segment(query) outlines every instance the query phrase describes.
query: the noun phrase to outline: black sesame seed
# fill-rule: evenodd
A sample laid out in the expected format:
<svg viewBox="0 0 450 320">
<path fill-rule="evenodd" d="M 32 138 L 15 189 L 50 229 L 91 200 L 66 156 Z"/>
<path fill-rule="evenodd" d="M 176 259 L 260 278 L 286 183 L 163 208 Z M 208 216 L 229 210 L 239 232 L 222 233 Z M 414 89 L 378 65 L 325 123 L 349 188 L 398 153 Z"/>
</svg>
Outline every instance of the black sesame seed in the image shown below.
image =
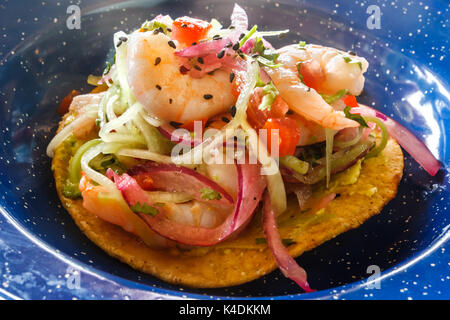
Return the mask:
<svg viewBox="0 0 450 320">
<path fill-rule="evenodd" d="M 213 74 L 214 76 L 214 71 L 212 71 L 207 74 L 212 76 Z"/>
<path fill-rule="evenodd" d="M 351 55 L 356 56 L 356 53 L 352 51 L 347 52 Z"/>
<path fill-rule="evenodd" d="M 195 65 L 194 68 L 195 69 L 199 71 L 203 70 L 197 65 Z"/>
<path fill-rule="evenodd" d="M 181 26 L 182 28 L 186 28 L 187 26 L 187 24 L 182 24 Z"/>
<path fill-rule="evenodd" d="M 160 32 L 159 29 L 155 29 L 153 32 L 154 35 L 156 35 Z"/>
<path fill-rule="evenodd" d="M 160 90 L 162 89 L 160 85 L 156 85 L 156 87 L 159 91 Z"/>
<path fill-rule="evenodd" d="M 235 29 L 235 26 L 232 25 L 228 28 L 231 29 Z"/>
<path fill-rule="evenodd" d="M 230 109 L 230 113 L 233 118 L 236 114 L 236 107 L 234 106 L 233 105 Z"/>
<path fill-rule="evenodd" d="M 219 40 L 223 38 L 219 35 L 214 35 L 213 38 L 213 40 Z"/>
<path fill-rule="evenodd" d="M 237 43 L 233 45 L 232 49 L 236 51 L 240 48 L 240 45 L 238 41 Z"/>
<path fill-rule="evenodd" d="M 173 103 L 173 99 L 171 97 L 169 100 L 170 105 L 171 104 Z"/>
<path fill-rule="evenodd" d="M 159 57 L 158 56 L 155 60 L 154 64 L 155 66 L 159 64 L 161 62 L 161 58 Z"/>
<path fill-rule="evenodd" d="M 260 55 L 257 54 L 254 54 L 253 53 L 252 58 L 256 58 Z"/>
<path fill-rule="evenodd" d="M 230 73 L 230 76 L 229 80 L 230 78 L 230 83 L 232 83 L 235 77 L 235 74 L 234 73 Z"/>
<path fill-rule="evenodd" d="M 245 35 L 243 32 L 241 35 L 240 33 L 239 40 L 242 40 L 245 36 Z"/>
<path fill-rule="evenodd" d="M 193 46 L 197 45 L 197 42 L 193 42 L 192 45 Z"/>
<path fill-rule="evenodd" d="M 232 42 L 230 42 L 224 47 L 228 48 L 232 47 L 233 43 L 232 45 Z"/>
<path fill-rule="evenodd" d="M 169 46 L 175 49 L 176 49 L 176 47 L 175 43 L 171 40 L 169 41 L 168 42 Z"/>
<path fill-rule="evenodd" d="M 119 39 L 119 42 L 118 42 L 116 47 L 119 48 L 123 42 L 121 42 L 123 41 Z"/>
<path fill-rule="evenodd" d="M 225 51 L 223 50 L 218 53 L 220 54 L 217 54 L 217 57 L 220 59 L 224 57 L 225 53 Z"/>
<path fill-rule="evenodd" d="M 168 33 L 169 32 L 172 32 L 172 29 L 171 28 L 167 28 Z"/>
<path fill-rule="evenodd" d="M 231 120 L 226 117 L 222 117 L 222 121 L 226 123 L 229 123 L 230 121 Z"/>
<path fill-rule="evenodd" d="M 252 199 L 255 201 L 258 199 L 255 197 Z"/>
<path fill-rule="evenodd" d="M 185 67 L 185 66 L 181 66 L 180 68 L 180 72 L 181 74 L 185 74 L 190 70 Z"/>
<path fill-rule="evenodd" d="M 198 57 L 197 60 L 200 64 L 204 64 L 204 61 L 202 57 Z"/>
<path fill-rule="evenodd" d="M 128 38 L 126 37 L 120 37 L 119 40 L 123 42 L 127 42 Z"/>
<path fill-rule="evenodd" d="M 205 100 L 209 100 L 213 98 L 213 95 L 209 94 L 206 94 L 203 96 Z"/>
</svg>

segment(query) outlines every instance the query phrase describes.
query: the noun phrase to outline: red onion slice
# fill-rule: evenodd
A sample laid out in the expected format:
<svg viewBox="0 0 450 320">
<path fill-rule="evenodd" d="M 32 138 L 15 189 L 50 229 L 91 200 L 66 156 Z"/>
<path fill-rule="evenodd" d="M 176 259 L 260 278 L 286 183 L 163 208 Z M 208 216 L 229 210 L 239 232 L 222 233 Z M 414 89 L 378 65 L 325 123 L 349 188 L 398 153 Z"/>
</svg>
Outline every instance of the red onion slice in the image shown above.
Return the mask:
<svg viewBox="0 0 450 320">
<path fill-rule="evenodd" d="M 152 185 L 155 189 L 172 192 L 182 192 L 188 194 L 198 201 L 227 206 L 232 205 L 234 201 L 230 194 L 223 189 L 220 185 L 194 170 L 186 167 L 178 166 L 174 164 L 165 164 L 153 162 L 148 162 L 144 164 L 135 166 L 127 172 L 132 176 L 136 176 L 138 175 L 150 177 L 153 181 Z M 202 189 L 208 188 L 220 194 L 220 200 L 210 200 L 202 198 Z"/>
<path fill-rule="evenodd" d="M 288 251 L 281 241 L 276 222 L 275 214 L 271 206 L 270 197 L 267 192 L 264 198 L 263 215 L 263 227 L 268 245 L 277 262 L 281 272 L 288 278 L 292 279 L 294 281 L 306 292 L 313 292 L 308 283 L 306 271 L 298 265 L 296 261 L 291 257 Z"/>
<path fill-rule="evenodd" d="M 174 222 L 167 219 L 165 214 L 161 208 L 159 208 L 160 212 L 154 217 L 149 215 L 139 214 L 142 219 L 147 223 L 152 230 L 164 237 L 186 245 L 203 246 L 211 246 L 223 241 L 236 231 L 241 230 L 252 217 L 266 187 L 265 181 L 260 175 L 260 168 L 258 165 L 240 164 L 236 164 L 238 176 L 238 194 L 233 213 L 229 215 L 223 223 L 215 228 L 207 228 L 190 226 Z M 122 193 L 125 199 L 129 205 L 133 206 L 138 203 L 152 205 L 152 204 L 144 190 L 140 188 L 136 180 L 127 174 L 119 176 L 111 170 L 107 174 L 113 177 L 117 187 Z"/>
<path fill-rule="evenodd" d="M 380 112 L 367 106 L 359 105 L 359 107 L 353 108 L 352 107 L 351 112 L 369 116 L 374 116 L 382 120 L 385 124 L 389 133 L 430 175 L 433 176 L 440 170 L 441 164 L 430 151 L 425 144 L 399 123 Z"/>
<path fill-rule="evenodd" d="M 177 130 L 176 128 L 169 124 L 164 124 L 157 128 L 163 136 L 172 141 L 184 145 L 193 147 L 198 145 L 202 143 L 202 139 L 193 139 L 188 130 L 185 130 L 187 134 L 181 134 Z"/>
</svg>

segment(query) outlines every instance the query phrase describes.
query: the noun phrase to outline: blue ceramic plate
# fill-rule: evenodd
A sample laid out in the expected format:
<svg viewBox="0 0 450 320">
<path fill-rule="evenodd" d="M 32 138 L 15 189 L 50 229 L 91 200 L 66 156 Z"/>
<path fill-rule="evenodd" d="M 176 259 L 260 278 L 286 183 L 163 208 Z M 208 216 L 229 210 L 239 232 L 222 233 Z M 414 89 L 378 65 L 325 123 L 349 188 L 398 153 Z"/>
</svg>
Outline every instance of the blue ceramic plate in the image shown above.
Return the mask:
<svg viewBox="0 0 450 320">
<path fill-rule="evenodd" d="M 112 34 L 118 30 L 130 31 L 160 12 L 174 16 L 193 15 L 207 19 L 215 16 L 227 25 L 233 1 L 197 1 L 80 1 L 82 20 L 80 29 L 69 30 L 66 23 L 69 1 L 23 1 L 3 2 L 0 6 L 0 294 L 3 298 L 64 299 L 104 298 L 108 299 L 189 297 L 198 298 L 235 297 L 289 299 L 293 298 L 380 299 L 450 298 L 449 286 L 450 278 L 449 210 L 450 118 L 449 69 L 449 6 L 447 1 L 285 1 L 239 1 L 248 11 L 250 22 L 267 30 L 292 29 L 291 35 L 273 42 L 277 46 L 302 40 L 354 51 L 368 59 L 370 66 L 361 102 L 377 108 L 397 120 L 426 142 L 431 151 L 443 162 L 444 168 L 434 177 L 428 176 L 411 157 L 405 154 L 405 171 L 396 198 L 387 205 L 380 215 L 372 218 L 359 228 L 348 232 L 301 256 L 301 264 L 309 273 L 310 284 L 318 292 L 302 295 L 297 286 L 276 271 L 258 280 L 236 287 L 202 290 L 173 286 L 136 271 L 110 257 L 90 242 L 79 230 L 59 203 L 45 150 L 56 129 L 59 118 L 56 111 L 60 99 L 73 89 L 88 90 L 86 76 L 101 73 L 112 46 Z M 379 30 L 374 20 L 368 18 L 379 9 L 381 14 Z M 377 269 L 381 270 L 379 282 L 369 283 Z"/>
</svg>

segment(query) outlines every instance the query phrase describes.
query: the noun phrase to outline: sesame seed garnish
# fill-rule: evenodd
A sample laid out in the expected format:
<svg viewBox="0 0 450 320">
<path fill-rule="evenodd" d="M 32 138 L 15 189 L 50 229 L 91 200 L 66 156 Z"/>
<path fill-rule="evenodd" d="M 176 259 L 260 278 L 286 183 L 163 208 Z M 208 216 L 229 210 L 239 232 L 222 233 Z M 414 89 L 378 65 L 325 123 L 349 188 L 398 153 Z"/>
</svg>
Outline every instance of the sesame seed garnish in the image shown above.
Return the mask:
<svg viewBox="0 0 450 320">
<path fill-rule="evenodd" d="M 231 83 L 232 83 L 235 77 L 235 74 L 234 73 L 230 73 L 230 78 L 229 78 Z"/>
<path fill-rule="evenodd" d="M 234 44 L 232 48 L 233 50 L 237 51 L 240 47 L 240 46 L 239 42 L 238 42 Z"/>
<path fill-rule="evenodd" d="M 123 36 L 118 39 L 123 42 L 127 42 L 128 38 Z"/>
<path fill-rule="evenodd" d="M 242 32 L 239 37 L 239 40 L 242 40 L 245 36 L 244 32 L 243 34 Z"/>
<path fill-rule="evenodd" d="M 236 114 L 236 107 L 234 106 L 233 105 L 230 109 L 230 113 L 233 118 Z"/>
<path fill-rule="evenodd" d="M 197 42 L 193 42 L 192 45 L 193 46 L 197 45 Z"/>
<path fill-rule="evenodd" d="M 200 64 L 204 64 L 204 59 L 202 57 L 198 57 L 197 60 Z"/>
<path fill-rule="evenodd" d="M 232 45 L 232 42 L 230 42 L 224 47 L 228 48 L 232 47 L 233 43 Z"/>
<path fill-rule="evenodd" d="M 187 24 L 182 24 L 181 26 L 182 28 L 186 28 L 187 26 Z"/>
<path fill-rule="evenodd" d="M 169 46 L 175 49 L 176 49 L 176 47 L 175 43 L 171 40 L 169 41 L 168 42 Z"/>
<path fill-rule="evenodd" d="M 222 121 L 226 123 L 229 123 L 230 121 L 231 120 L 226 117 L 222 117 Z"/>
<path fill-rule="evenodd" d="M 169 100 L 170 105 L 171 104 L 173 103 L 173 99 L 171 97 Z"/>
<path fill-rule="evenodd" d="M 160 90 L 162 89 L 160 85 L 156 85 L 156 87 L 159 91 Z"/>
<path fill-rule="evenodd" d="M 214 35 L 213 38 L 213 40 L 219 40 L 223 38 L 219 35 Z"/>
<path fill-rule="evenodd" d="M 180 68 L 180 72 L 181 74 L 185 74 L 190 70 L 185 67 L 185 66 L 181 66 Z"/>
<path fill-rule="evenodd" d="M 356 53 L 352 51 L 347 52 L 351 55 L 356 56 Z"/>
<path fill-rule="evenodd" d="M 223 50 L 221 51 L 217 54 L 218 59 L 219 58 L 220 59 L 224 57 L 225 53 L 225 51 Z"/>
<path fill-rule="evenodd" d="M 157 57 L 155 60 L 154 64 L 155 66 L 159 64 L 161 61 L 161 57 Z"/>
<path fill-rule="evenodd" d="M 209 100 L 213 98 L 213 95 L 209 94 L 206 94 L 203 96 L 205 100 Z"/>
<path fill-rule="evenodd" d="M 194 68 L 195 69 L 199 71 L 203 70 L 197 65 L 195 65 Z"/>
<path fill-rule="evenodd" d="M 168 33 L 169 32 L 172 32 L 172 29 L 171 28 L 167 28 Z"/>
</svg>

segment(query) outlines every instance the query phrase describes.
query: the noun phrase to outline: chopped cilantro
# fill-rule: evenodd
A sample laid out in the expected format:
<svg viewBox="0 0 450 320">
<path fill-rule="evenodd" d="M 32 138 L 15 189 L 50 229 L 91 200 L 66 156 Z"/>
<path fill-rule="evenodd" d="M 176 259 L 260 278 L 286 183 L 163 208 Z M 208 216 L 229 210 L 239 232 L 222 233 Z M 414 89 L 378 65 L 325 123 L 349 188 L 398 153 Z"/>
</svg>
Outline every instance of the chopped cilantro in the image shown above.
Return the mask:
<svg viewBox="0 0 450 320">
<path fill-rule="evenodd" d="M 301 73 L 301 67 L 302 61 L 300 61 L 296 64 L 299 77 L 302 83 L 305 84 L 303 76 Z"/>
<path fill-rule="evenodd" d="M 266 110 L 270 110 L 273 103 L 275 99 L 278 95 L 279 93 L 272 81 L 266 85 L 264 86 L 262 91 L 263 97 L 258 109 L 263 111 Z"/>
<path fill-rule="evenodd" d="M 106 64 L 106 66 L 103 72 L 103 76 L 107 75 L 110 71 L 111 70 L 111 66 L 110 62 L 107 61 Z"/>
<path fill-rule="evenodd" d="M 345 116 L 349 119 L 353 120 L 357 122 L 362 126 L 360 127 L 368 128 L 367 122 L 364 119 L 361 115 L 357 114 L 353 114 L 349 112 L 351 108 L 348 106 L 346 106 L 344 110 Z"/>
<path fill-rule="evenodd" d="M 355 64 L 357 64 L 359 67 L 361 71 L 362 69 L 362 63 L 359 61 L 355 60 L 350 57 L 346 56 L 343 57 L 343 58 L 346 63 Z"/>
<path fill-rule="evenodd" d="M 222 197 L 220 193 L 216 191 L 209 188 L 205 188 L 201 189 L 201 191 L 202 195 L 201 196 L 202 199 L 213 200 L 220 200 Z"/>
<path fill-rule="evenodd" d="M 136 205 L 130 207 L 131 210 L 136 213 L 141 213 L 153 216 L 155 216 L 159 213 L 158 209 L 155 208 L 147 204 L 146 203 L 142 204 L 138 202 Z"/>
<path fill-rule="evenodd" d="M 299 48 L 302 50 L 306 50 L 305 46 L 306 48 L 306 42 L 304 41 L 300 41 L 299 44 Z"/>
<path fill-rule="evenodd" d="M 141 28 L 145 30 L 146 31 L 152 31 L 156 29 L 164 30 L 163 31 L 163 33 L 167 35 L 168 31 L 168 27 L 167 25 L 163 23 L 158 21 L 153 20 L 151 21 L 147 21 L 142 24 Z"/>
</svg>

